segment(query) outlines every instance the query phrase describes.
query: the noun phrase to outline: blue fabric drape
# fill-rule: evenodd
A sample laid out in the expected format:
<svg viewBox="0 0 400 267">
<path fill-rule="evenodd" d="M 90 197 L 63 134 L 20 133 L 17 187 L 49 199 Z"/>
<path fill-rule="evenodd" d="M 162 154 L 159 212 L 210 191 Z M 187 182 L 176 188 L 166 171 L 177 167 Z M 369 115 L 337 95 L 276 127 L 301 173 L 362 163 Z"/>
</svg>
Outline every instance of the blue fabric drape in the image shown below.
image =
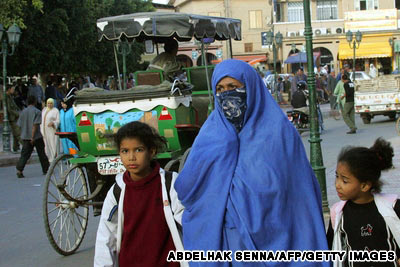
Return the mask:
<svg viewBox="0 0 400 267">
<path fill-rule="evenodd" d="M 223 78 L 229 76 L 242 82 L 247 89 L 247 109 L 242 130 L 237 134 L 234 128 L 224 116 L 217 102 L 214 110 L 202 127 L 194 143 L 186 163 L 175 184 L 178 196 L 185 208 L 183 216 L 183 237 L 185 250 L 210 250 L 237 249 L 260 250 L 316 250 L 327 249 L 327 245 L 322 214 L 320 189 L 307 158 L 300 136 L 271 96 L 256 71 L 249 64 L 236 60 L 226 60 L 217 65 L 213 73 L 212 84 L 214 95 L 216 84 Z M 230 247 L 229 235 L 232 229 L 239 237 L 241 245 Z M 328 266 L 328 263 L 293 262 L 294 266 Z M 200 263 L 192 262 L 191 266 L 205 265 L 210 266 L 228 266 L 230 263 Z M 268 263 L 268 266 L 291 266 L 287 263 Z M 267 263 L 253 263 L 249 266 L 263 266 Z"/>
<path fill-rule="evenodd" d="M 73 108 L 70 108 L 66 111 L 63 109 L 60 110 L 60 131 L 63 132 L 76 132 L 76 124 L 74 115 L 73 110 Z M 78 150 L 76 146 L 73 142 L 66 138 L 62 138 L 61 140 L 64 154 L 69 154 L 69 148 L 73 148 L 76 150 Z"/>
</svg>

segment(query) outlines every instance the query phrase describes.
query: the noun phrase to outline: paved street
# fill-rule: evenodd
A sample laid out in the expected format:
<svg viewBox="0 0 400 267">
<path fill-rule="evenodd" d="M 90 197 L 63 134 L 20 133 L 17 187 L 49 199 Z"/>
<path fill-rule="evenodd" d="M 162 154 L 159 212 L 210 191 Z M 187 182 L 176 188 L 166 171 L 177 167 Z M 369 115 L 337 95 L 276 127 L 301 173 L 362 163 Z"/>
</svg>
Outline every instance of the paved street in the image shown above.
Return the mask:
<svg viewBox="0 0 400 267">
<path fill-rule="evenodd" d="M 41 173 L 40 165 L 36 163 L 27 166 L 25 172 L 26 179 L 17 179 L 15 173 L 15 167 L 11 166 L 0 168 L 0 213 L 2 220 L 0 220 L 0 266 L 69 266 L 73 267 L 80 266 L 92 266 L 92 260 L 94 251 L 95 235 L 99 219 L 89 215 L 89 221 L 88 230 L 81 246 L 75 255 L 66 257 L 58 255 L 52 248 L 47 239 L 43 225 L 42 210 L 42 202 L 44 177 Z M 357 116 L 358 133 L 354 135 L 346 135 L 347 128 L 342 120 L 337 121 L 332 118 L 325 118 L 326 131 L 322 135 L 322 149 L 326 171 L 328 190 L 328 199 L 330 205 L 338 200 L 334 187 L 336 158 L 341 148 L 346 145 L 363 145 L 370 146 L 377 137 L 381 136 L 391 141 L 395 149 L 395 168 L 384 174 L 386 184 L 383 188 L 383 192 L 400 192 L 400 140 L 395 130 L 395 123 L 382 116 L 378 116 L 368 125 L 363 124 Z M 309 151 L 308 133 L 302 133 L 305 148 Z"/>
</svg>

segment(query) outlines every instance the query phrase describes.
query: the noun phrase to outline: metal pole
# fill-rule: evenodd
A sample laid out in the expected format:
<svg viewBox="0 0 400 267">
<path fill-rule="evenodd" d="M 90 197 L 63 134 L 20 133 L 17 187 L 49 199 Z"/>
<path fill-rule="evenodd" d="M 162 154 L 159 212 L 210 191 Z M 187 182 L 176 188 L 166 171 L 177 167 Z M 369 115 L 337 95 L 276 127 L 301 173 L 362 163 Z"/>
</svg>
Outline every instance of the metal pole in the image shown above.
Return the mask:
<svg viewBox="0 0 400 267">
<path fill-rule="evenodd" d="M 122 42 L 122 50 L 123 66 L 123 88 L 125 91 L 127 86 L 126 71 L 126 64 L 127 48 L 128 44 L 127 44 L 124 42 Z"/>
<path fill-rule="evenodd" d="M 114 44 L 114 53 L 116 64 L 118 80 L 119 90 L 122 90 L 120 75 L 119 69 L 119 65 L 117 55 L 116 47 L 117 43 L 115 41 Z"/>
<path fill-rule="evenodd" d="M 353 43 L 353 83 L 356 79 L 355 70 L 356 54 L 356 40 L 354 40 Z"/>
<path fill-rule="evenodd" d="M 10 140 L 10 127 L 8 117 L 6 98 L 6 94 L 7 76 L 6 67 L 7 47 L 7 40 L 4 38 L 2 42 L 2 50 L 1 54 L 3 55 L 3 101 L 2 99 L 3 107 L 3 134 L 2 132 L 3 138 L 3 151 L 5 152 L 9 152 L 11 151 Z"/>
<path fill-rule="evenodd" d="M 310 0 L 304 0 L 303 3 L 304 12 L 305 30 L 304 34 L 306 40 L 307 62 L 308 73 L 307 77 L 307 81 L 309 90 L 310 114 L 311 129 L 309 143 L 310 141 L 310 159 L 311 165 L 317 178 L 319 183 L 322 196 L 322 204 L 323 212 L 329 212 L 328 199 L 327 201 L 326 179 L 325 168 L 323 164 L 323 158 L 320 144 L 322 140 L 321 141 L 319 130 L 319 125 L 317 113 L 316 100 L 315 80 L 314 67 L 313 51 L 312 36 L 312 32 L 310 10 Z"/>
<path fill-rule="evenodd" d="M 227 49 L 227 58 L 230 59 L 233 57 L 232 49 L 232 45 L 231 38 L 228 39 L 226 43 Z M 225 16 L 225 17 L 229 18 L 231 17 L 230 10 L 230 0 L 224 0 Z"/>
<path fill-rule="evenodd" d="M 231 39 L 230 37 L 228 41 L 229 47 L 229 52 L 230 54 L 228 58 L 231 59 L 233 58 L 232 43 Z"/>
<path fill-rule="evenodd" d="M 274 84 L 273 82 L 274 88 L 274 96 L 277 103 L 278 101 L 278 95 L 276 85 L 277 85 L 277 81 L 276 66 L 277 57 L 276 56 L 276 45 L 274 40 L 272 45 L 273 47 L 273 60 L 274 76 Z"/>
<path fill-rule="evenodd" d="M 210 80 L 208 70 L 208 66 L 207 62 L 206 53 L 204 47 L 204 42 L 202 38 L 201 43 L 201 51 L 202 55 L 201 55 L 203 63 L 205 67 L 206 76 L 207 86 L 209 98 L 209 102 L 207 115 L 210 115 L 214 108 L 213 105 L 212 95 L 211 93 Z"/>
<path fill-rule="evenodd" d="M 396 62 L 396 70 L 399 70 L 399 59 L 398 52 L 395 52 Z"/>
</svg>

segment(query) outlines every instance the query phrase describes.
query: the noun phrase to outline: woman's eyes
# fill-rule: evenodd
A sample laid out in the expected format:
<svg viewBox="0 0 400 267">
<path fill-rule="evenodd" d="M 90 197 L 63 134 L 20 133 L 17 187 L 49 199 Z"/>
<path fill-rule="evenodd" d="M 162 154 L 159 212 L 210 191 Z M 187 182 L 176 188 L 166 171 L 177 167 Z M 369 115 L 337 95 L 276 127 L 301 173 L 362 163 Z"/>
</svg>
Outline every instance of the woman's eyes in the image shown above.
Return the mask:
<svg viewBox="0 0 400 267">
<path fill-rule="evenodd" d="M 225 89 L 224 87 L 217 87 L 216 90 L 218 92 L 222 92 L 230 90 L 234 90 L 240 87 L 236 86 L 237 85 L 229 85 L 228 88 Z"/>
</svg>

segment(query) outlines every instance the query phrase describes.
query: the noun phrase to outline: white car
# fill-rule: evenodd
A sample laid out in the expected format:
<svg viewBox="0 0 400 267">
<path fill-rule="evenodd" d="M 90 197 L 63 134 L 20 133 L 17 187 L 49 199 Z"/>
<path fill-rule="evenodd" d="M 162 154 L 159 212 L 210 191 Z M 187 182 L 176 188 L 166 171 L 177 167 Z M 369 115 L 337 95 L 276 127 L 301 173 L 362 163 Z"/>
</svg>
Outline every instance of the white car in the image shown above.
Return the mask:
<svg viewBox="0 0 400 267">
<path fill-rule="evenodd" d="M 276 76 L 273 74 L 268 75 L 265 79 L 264 77 L 264 81 L 266 85 L 267 89 L 271 91 L 271 90 L 273 87 L 274 76 Z M 277 74 L 277 78 L 280 77 L 282 77 L 284 79 L 285 76 L 289 76 L 289 81 L 291 81 L 293 76 L 292 74 L 282 73 L 281 74 Z"/>
<path fill-rule="evenodd" d="M 372 77 L 368 75 L 368 74 L 363 71 L 357 71 L 356 70 L 355 75 L 356 80 L 368 80 L 372 79 Z M 353 82 L 354 80 L 353 78 L 354 74 L 352 71 L 350 74 L 350 78 Z"/>
</svg>

